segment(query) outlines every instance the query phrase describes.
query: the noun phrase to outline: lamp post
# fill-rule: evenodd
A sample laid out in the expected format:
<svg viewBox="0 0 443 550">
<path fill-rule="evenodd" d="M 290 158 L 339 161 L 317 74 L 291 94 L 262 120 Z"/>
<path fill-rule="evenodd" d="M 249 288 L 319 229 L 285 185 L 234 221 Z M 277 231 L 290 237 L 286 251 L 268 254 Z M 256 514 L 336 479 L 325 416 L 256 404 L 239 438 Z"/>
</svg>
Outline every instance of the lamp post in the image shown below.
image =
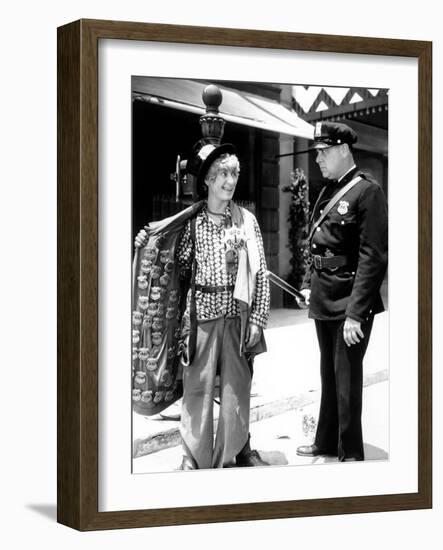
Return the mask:
<svg viewBox="0 0 443 550">
<path fill-rule="evenodd" d="M 222 102 L 223 98 L 221 90 L 215 84 L 210 84 L 204 88 L 202 95 L 202 99 L 206 109 L 205 114 L 201 116 L 199 120 L 202 134 L 202 138 L 193 146 L 195 150 L 207 144 L 220 145 L 224 133 L 224 129 L 226 122 L 223 117 L 219 114 L 219 108 Z M 198 197 L 195 178 L 190 174 L 186 172 L 187 160 L 183 159 L 183 161 L 178 154 L 176 164 L 176 169 L 175 173 L 171 174 L 171 178 L 176 184 L 176 202 L 193 203 Z"/>
</svg>

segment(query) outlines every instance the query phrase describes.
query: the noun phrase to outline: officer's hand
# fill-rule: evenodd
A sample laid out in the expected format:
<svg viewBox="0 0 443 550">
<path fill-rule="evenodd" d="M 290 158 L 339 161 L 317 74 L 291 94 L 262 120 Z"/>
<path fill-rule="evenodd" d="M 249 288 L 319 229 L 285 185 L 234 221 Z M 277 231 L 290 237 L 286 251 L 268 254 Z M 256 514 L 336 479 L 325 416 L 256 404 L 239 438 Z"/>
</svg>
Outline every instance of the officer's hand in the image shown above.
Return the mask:
<svg viewBox="0 0 443 550">
<path fill-rule="evenodd" d="M 300 298 L 296 297 L 296 301 L 298 306 L 302 309 L 306 309 L 309 307 L 311 290 L 309 289 L 304 289 L 300 291 L 302 292 L 301 293 L 304 297 L 304 301 Z"/>
<path fill-rule="evenodd" d="M 245 343 L 247 348 L 252 348 L 259 342 L 261 335 L 262 328 L 252 323 L 249 323 L 247 329 L 246 335 L 246 339 Z"/>
<path fill-rule="evenodd" d="M 359 342 L 365 337 L 361 329 L 361 323 L 349 317 L 347 317 L 344 324 L 343 335 L 346 345 L 350 346 Z"/>
<path fill-rule="evenodd" d="M 135 247 L 140 248 L 141 248 L 147 244 L 148 238 L 147 233 L 145 229 L 141 229 L 135 238 Z"/>
</svg>

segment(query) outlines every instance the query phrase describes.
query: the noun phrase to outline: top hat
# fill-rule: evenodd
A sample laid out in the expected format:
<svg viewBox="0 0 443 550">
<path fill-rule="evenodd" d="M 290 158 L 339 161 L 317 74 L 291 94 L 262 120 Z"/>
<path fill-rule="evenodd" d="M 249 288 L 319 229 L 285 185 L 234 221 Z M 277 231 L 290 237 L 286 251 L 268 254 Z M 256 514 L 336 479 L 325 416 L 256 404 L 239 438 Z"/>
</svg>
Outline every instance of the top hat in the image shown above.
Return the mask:
<svg viewBox="0 0 443 550">
<path fill-rule="evenodd" d="M 203 184 L 208 171 L 213 162 L 219 157 L 224 154 L 235 154 L 235 147 L 231 144 L 227 143 L 219 145 L 215 145 L 212 143 L 204 143 L 198 142 L 194 147 L 193 156 L 187 161 L 186 171 L 196 177 L 197 187 L 201 187 Z"/>
</svg>

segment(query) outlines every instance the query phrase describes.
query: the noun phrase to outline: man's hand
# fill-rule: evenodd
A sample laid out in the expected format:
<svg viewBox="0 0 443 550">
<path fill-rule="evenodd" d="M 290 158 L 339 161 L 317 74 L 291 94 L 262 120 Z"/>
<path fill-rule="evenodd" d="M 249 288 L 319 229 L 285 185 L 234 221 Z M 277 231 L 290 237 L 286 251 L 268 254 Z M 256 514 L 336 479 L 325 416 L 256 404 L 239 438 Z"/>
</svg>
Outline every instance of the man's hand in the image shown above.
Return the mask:
<svg viewBox="0 0 443 550">
<path fill-rule="evenodd" d="M 141 229 L 135 238 L 135 247 L 140 248 L 141 248 L 146 245 L 148 240 L 147 233 L 145 229 Z"/>
<path fill-rule="evenodd" d="M 252 323 L 249 323 L 247 328 L 246 337 L 246 348 L 252 348 L 259 342 L 261 335 L 262 328 Z"/>
<path fill-rule="evenodd" d="M 296 297 L 296 301 L 298 306 L 302 309 L 306 309 L 309 307 L 311 290 L 309 289 L 305 289 L 301 290 L 301 292 L 304 297 L 304 301 L 300 298 Z"/>
<path fill-rule="evenodd" d="M 364 337 L 364 335 L 361 329 L 361 323 L 349 317 L 347 317 L 344 324 L 343 335 L 345 342 L 348 347 L 352 345 L 360 342 Z"/>
</svg>

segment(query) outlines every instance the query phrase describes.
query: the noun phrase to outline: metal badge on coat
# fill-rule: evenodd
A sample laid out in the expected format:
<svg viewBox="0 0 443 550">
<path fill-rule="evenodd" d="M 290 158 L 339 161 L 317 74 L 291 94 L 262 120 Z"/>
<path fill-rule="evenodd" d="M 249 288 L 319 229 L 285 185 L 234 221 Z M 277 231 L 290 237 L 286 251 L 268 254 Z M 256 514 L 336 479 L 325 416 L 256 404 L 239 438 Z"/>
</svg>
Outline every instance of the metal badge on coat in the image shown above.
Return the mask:
<svg viewBox="0 0 443 550">
<path fill-rule="evenodd" d="M 340 201 L 337 210 L 340 215 L 344 215 L 348 212 L 349 206 L 349 202 L 347 201 Z"/>
</svg>

